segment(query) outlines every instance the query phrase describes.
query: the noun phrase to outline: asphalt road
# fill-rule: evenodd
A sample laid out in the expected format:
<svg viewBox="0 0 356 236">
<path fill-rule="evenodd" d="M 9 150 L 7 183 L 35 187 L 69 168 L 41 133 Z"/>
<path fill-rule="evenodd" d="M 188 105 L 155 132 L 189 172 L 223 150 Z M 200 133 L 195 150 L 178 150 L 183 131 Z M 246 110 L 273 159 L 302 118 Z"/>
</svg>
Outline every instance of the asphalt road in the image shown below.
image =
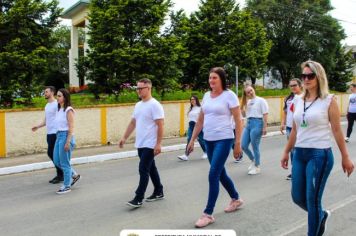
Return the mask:
<svg viewBox="0 0 356 236">
<path fill-rule="evenodd" d="M 182 152 L 173 152 L 161 154 L 156 160 L 164 187 L 166 199 L 144 204 L 141 208 L 133 210 L 124 203 L 133 198 L 138 181 L 138 158 L 133 158 L 76 166 L 76 169 L 83 177 L 69 194 L 63 195 L 54 194 L 59 186 L 47 183 L 53 173 L 52 169 L 5 176 L 0 176 L 0 235 L 118 235 L 122 229 L 193 229 L 195 222 L 202 212 L 207 201 L 208 183 L 208 161 L 200 159 L 201 150 L 196 148 L 189 161 L 185 162 L 180 161 L 175 157 Z M 292 203 L 290 195 L 290 181 L 284 180 L 289 171 L 281 169 L 279 162 L 286 141 L 284 136 L 263 138 L 261 149 L 262 174 L 255 176 L 247 176 L 249 162 L 246 157 L 242 163 L 234 164 L 231 157 L 227 162 L 226 167 L 245 203 L 243 208 L 234 213 L 226 214 L 223 210 L 230 200 L 226 192 L 221 186 L 214 214 L 216 221 L 206 229 L 234 229 L 237 235 L 257 236 L 268 235 L 306 235 L 306 213 Z M 339 150 L 334 147 L 335 164 L 326 188 L 323 201 L 325 207 L 332 211 L 326 235 L 356 235 L 356 179 L 355 174 L 348 179 L 341 170 Z M 348 146 L 351 157 L 356 163 L 356 139 L 352 138 Z M 152 189 L 151 182 L 146 194 L 151 195 Z"/>
</svg>

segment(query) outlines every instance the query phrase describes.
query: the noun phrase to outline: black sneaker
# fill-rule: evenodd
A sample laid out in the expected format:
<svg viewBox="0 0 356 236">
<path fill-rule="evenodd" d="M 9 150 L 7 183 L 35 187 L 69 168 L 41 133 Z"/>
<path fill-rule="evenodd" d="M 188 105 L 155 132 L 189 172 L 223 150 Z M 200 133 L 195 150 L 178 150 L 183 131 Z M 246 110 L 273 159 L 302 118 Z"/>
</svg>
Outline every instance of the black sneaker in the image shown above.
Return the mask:
<svg viewBox="0 0 356 236">
<path fill-rule="evenodd" d="M 153 193 L 153 194 L 144 200 L 147 202 L 151 202 L 164 199 L 164 195 L 163 193 L 157 194 Z"/>
<path fill-rule="evenodd" d="M 286 180 L 291 180 L 292 179 L 292 175 L 290 173 L 286 178 Z"/>
<path fill-rule="evenodd" d="M 128 202 L 127 201 L 127 205 L 132 206 L 130 207 L 138 208 L 142 206 L 142 201 L 140 201 L 135 198 L 134 199 Z"/>
<path fill-rule="evenodd" d="M 65 187 L 60 189 L 55 193 L 59 194 L 63 194 L 71 192 L 71 188 L 69 187 Z"/>
<path fill-rule="evenodd" d="M 72 181 L 71 186 L 72 186 L 81 178 L 80 174 L 76 174 L 78 175 L 72 177 Z"/>
<path fill-rule="evenodd" d="M 48 182 L 52 184 L 57 184 L 61 182 L 63 182 L 63 178 L 61 178 L 57 176 L 55 177 L 51 180 Z"/>
<path fill-rule="evenodd" d="M 327 228 L 327 221 L 329 218 L 331 214 L 332 213 L 328 210 L 326 210 L 325 213 L 324 218 L 322 219 L 318 235 L 319 236 L 325 235 L 324 234 Z"/>
</svg>

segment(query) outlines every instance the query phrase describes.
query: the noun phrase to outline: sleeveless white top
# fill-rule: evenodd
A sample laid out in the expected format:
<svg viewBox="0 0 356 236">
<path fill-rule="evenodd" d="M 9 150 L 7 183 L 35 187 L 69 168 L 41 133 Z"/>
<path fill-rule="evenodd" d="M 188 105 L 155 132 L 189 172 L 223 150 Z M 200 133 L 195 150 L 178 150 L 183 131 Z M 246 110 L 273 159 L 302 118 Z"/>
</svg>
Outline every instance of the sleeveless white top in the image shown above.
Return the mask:
<svg viewBox="0 0 356 236">
<path fill-rule="evenodd" d="M 71 106 L 67 107 L 65 111 L 61 107 L 59 111 L 57 109 L 56 117 L 55 121 L 57 125 L 57 130 L 60 131 L 68 131 L 69 129 L 68 121 L 67 119 L 67 115 L 68 111 L 72 110 L 74 113 L 74 110 Z"/>
<path fill-rule="evenodd" d="M 329 108 L 333 95 L 329 95 L 324 99 L 318 98 L 314 103 L 310 102 L 305 102 L 305 108 L 309 107 L 304 113 L 304 101 L 301 97 L 297 96 L 295 97 L 294 102 L 295 109 L 293 117 L 296 124 L 296 129 L 297 133 L 295 147 L 308 148 L 317 148 L 321 149 L 330 148 L 332 144 L 331 129 L 328 112 Z M 306 125 L 303 125 L 303 112 L 304 114 L 304 120 Z"/>
</svg>

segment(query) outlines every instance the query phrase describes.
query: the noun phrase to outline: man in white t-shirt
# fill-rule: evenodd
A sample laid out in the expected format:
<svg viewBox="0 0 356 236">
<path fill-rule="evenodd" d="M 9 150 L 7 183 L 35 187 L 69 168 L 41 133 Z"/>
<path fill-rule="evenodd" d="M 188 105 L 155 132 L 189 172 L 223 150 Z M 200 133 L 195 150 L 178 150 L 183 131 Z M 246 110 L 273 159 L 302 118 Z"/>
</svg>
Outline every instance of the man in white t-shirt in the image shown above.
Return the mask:
<svg viewBox="0 0 356 236">
<path fill-rule="evenodd" d="M 32 131 L 36 131 L 40 128 L 46 126 L 47 130 L 47 145 L 48 143 L 47 153 L 53 163 L 53 154 L 54 146 L 56 141 L 56 137 L 57 129 L 55 121 L 56 113 L 58 109 L 58 105 L 57 101 L 54 97 L 55 92 L 55 88 L 52 86 L 46 86 L 44 92 L 44 96 L 46 100 L 47 98 L 47 103 L 45 107 L 45 117 L 41 123 L 37 125 L 32 127 Z M 48 182 L 54 184 L 55 184 L 59 183 L 63 181 L 63 171 L 58 167 L 56 167 L 57 174 L 53 179 Z"/>
<path fill-rule="evenodd" d="M 151 95 L 152 83 L 149 79 L 142 79 L 137 82 L 136 89 L 141 101 L 136 104 L 134 110 L 131 120 L 126 130 L 124 135 L 119 142 L 120 149 L 123 147 L 127 139 L 136 127 L 136 135 L 135 146 L 138 150 L 138 155 L 140 159 L 139 166 L 139 171 L 140 177 L 139 184 L 135 192 L 136 195 L 133 200 L 126 203 L 129 205 L 136 208 L 142 206 L 142 202 L 144 198 L 144 195 L 148 185 L 149 179 L 150 177 L 155 188 L 152 195 L 145 200 L 148 202 L 164 199 L 163 188 L 155 162 L 154 157 L 161 152 L 161 143 L 163 134 L 164 116 L 163 106 Z"/>
</svg>

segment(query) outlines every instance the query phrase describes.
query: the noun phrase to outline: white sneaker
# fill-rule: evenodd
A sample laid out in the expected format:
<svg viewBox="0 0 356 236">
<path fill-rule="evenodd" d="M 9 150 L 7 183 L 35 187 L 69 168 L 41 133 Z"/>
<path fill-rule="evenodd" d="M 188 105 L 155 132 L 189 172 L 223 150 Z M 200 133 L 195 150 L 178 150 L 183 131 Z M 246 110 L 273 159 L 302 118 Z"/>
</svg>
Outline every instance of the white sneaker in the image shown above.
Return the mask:
<svg viewBox="0 0 356 236">
<path fill-rule="evenodd" d="M 179 159 L 183 161 L 188 161 L 189 160 L 187 155 L 183 154 L 185 155 L 182 155 L 178 156 L 178 160 Z"/>
<path fill-rule="evenodd" d="M 345 142 L 349 143 L 347 142 L 349 142 L 349 137 L 345 137 Z"/>
<path fill-rule="evenodd" d="M 203 159 L 207 159 L 208 157 L 206 153 L 204 153 L 201 158 Z"/>
<path fill-rule="evenodd" d="M 249 175 L 253 175 L 260 174 L 261 171 L 259 167 L 253 167 L 248 173 Z"/>
<path fill-rule="evenodd" d="M 253 163 L 252 161 L 248 168 L 248 172 L 249 171 L 255 167 L 254 161 Z"/>
</svg>

